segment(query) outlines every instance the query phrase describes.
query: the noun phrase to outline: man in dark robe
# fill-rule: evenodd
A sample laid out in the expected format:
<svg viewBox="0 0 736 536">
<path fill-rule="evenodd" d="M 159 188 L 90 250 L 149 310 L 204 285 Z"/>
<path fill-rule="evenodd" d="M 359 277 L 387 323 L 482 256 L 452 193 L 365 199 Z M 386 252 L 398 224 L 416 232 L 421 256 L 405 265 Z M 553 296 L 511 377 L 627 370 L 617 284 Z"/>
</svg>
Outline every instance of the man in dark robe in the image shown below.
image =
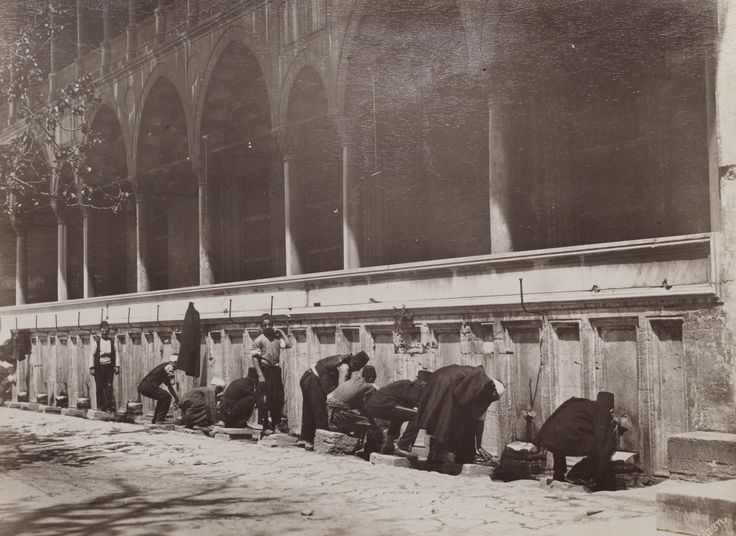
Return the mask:
<svg viewBox="0 0 736 536">
<path fill-rule="evenodd" d="M 209 387 L 202 387 L 193 389 L 187 392 L 181 399 L 179 403 L 179 408 L 182 413 L 182 424 L 188 428 L 201 427 L 209 427 L 216 423 L 217 419 L 217 397 L 223 390 L 225 385 L 224 381 L 218 378 L 213 378 Z"/>
<path fill-rule="evenodd" d="M 167 362 L 162 363 L 153 368 L 141 381 L 138 387 L 139 394 L 153 399 L 157 401 L 152 422 L 154 424 L 160 424 L 164 423 L 171 403 L 172 397 L 178 405 L 179 400 L 178 396 L 171 382 L 174 377 L 178 355 L 173 353 Z M 169 392 L 169 394 L 160 387 L 163 383 Z"/>
<path fill-rule="evenodd" d="M 480 446 L 480 439 L 482 435 L 484 415 L 491 403 L 499 399 L 505 390 L 502 383 L 487 376 L 482 366 L 475 367 L 459 365 L 449 365 L 436 370 L 431 376 L 423 392 L 419 405 L 417 425 L 431 436 L 429 459 L 434 462 L 472 463 Z"/>
<path fill-rule="evenodd" d="M 350 354 L 339 354 L 321 359 L 303 374 L 300 380 L 300 386 L 303 397 L 301 438 L 306 450 L 313 450 L 314 437 L 317 429 L 329 430 L 326 402 L 327 395 L 345 381 L 350 379 L 351 375 L 364 367 L 369 360 L 369 356 L 362 351 L 354 355 Z"/>
<path fill-rule="evenodd" d="M 220 405 L 220 412 L 226 427 L 239 428 L 243 428 L 247 427 L 247 423 L 251 416 L 256 403 L 257 390 L 258 384 L 258 377 L 254 368 L 250 368 L 247 377 L 237 379 L 230 383 L 224 391 Z"/>
<path fill-rule="evenodd" d="M 544 423 L 537 434 L 534 442 L 536 446 L 545 448 L 553 454 L 554 464 L 554 480 L 564 481 L 567 469 L 566 456 L 585 456 L 591 459 L 587 462 L 592 468 L 591 476 L 595 489 L 615 489 L 615 481 L 610 459 L 616 447 L 616 435 L 613 415 L 614 397 L 612 393 L 602 391 L 598 393 L 596 401 L 573 397 L 562 404 Z"/>
<path fill-rule="evenodd" d="M 420 370 L 416 380 L 399 380 L 391 383 L 379 389 L 369 397 L 366 403 L 366 414 L 372 418 L 378 420 L 377 424 L 382 428 L 387 428 L 385 440 L 381 449 L 381 453 L 409 457 L 413 456 L 411 452 L 418 433 L 417 420 L 417 408 L 424 388 L 432 372 Z M 403 423 L 409 421 L 403 434 L 399 437 Z M 389 423 L 387 427 L 382 426 L 385 421 Z M 396 438 L 400 440 L 395 446 Z"/>
</svg>

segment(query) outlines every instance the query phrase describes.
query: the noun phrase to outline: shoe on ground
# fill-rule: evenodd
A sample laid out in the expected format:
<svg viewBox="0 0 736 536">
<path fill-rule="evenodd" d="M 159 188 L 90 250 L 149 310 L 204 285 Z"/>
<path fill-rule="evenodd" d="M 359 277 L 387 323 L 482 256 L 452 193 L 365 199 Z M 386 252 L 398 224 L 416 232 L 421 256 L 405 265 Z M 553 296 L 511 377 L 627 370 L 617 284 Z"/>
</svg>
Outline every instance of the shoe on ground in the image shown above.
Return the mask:
<svg viewBox="0 0 736 536">
<path fill-rule="evenodd" d="M 274 430 L 273 430 L 266 428 L 267 429 L 263 429 L 262 434 L 263 437 L 269 436 L 273 434 L 274 434 Z"/>
<path fill-rule="evenodd" d="M 304 447 L 305 451 L 312 452 L 314 451 L 314 444 L 312 443 L 306 442 Z"/>
<path fill-rule="evenodd" d="M 298 440 L 295 445 L 297 447 L 301 448 L 305 448 L 306 444 L 307 443 L 303 440 Z"/>
</svg>

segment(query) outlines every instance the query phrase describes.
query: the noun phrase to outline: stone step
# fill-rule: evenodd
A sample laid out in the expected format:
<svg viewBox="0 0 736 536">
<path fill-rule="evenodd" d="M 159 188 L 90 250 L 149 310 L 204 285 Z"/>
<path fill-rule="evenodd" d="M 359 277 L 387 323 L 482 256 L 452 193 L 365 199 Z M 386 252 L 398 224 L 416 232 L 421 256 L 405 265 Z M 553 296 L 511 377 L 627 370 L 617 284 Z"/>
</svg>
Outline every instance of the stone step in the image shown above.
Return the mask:
<svg viewBox="0 0 736 536">
<path fill-rule="evenodd" d="M 115 419 L 114 415 L 110 413 L 97 410 L 87 410 L 87 418 L 89 419 L 103 421 L 111 421 Z"/>
<path fill-rule="evenodd" d="M 169 424 L 168 423 L 164 424 L 156 424 L 148 423 L 143 425 L 144 429 L 155 431 L 171 431 L 175 430 L 175 426 L 173 423 Z"/>
<path fill-rule="evenodd" d="M 657 507 L 656 524 L 658 530 L 674 532 L 696 536 L 701 535 L 736 536 L 736 479 L 717 482 L 684 485 L 657 494 Z"/>
<path fill-rule="evenodd" d="M 671 436 L 668 440 L 668 468 L 672 478 L 703 481 L 714 480 L 732 479 L 736 478 L 736 434 L 713 432 L 690 432 Z"/>
<path fill-rule="evenodd" d="M 61 414 L 63 415 L 81 418 L 87 418 L 87 410 L 82 410 L 75 408 L 63 408 Z"/>
<path fill-rule="evenodd" d="M 315 435 L 314 448 L 314 452 L 321 454 L 344 455 L 352 455 L 357 451 L 360 445 L 360 439 L 343 434 L 338 432 L 334 432 L 326 430 L 318 429 Z"/>
<path fill-rule="evenodd" d="M 203 430 L 191 429 L 184 426 L 176 425 L 175 424 L 174 428 L 175 431 L 189 434 L 191 435 L 206 436 L 210 435 Z"/>
<path fill-rule="evenodd" d="M 273 433 L 258 440 L 258 445 L 268 447 L 295 447 L 298 441 L 296 437 L 281 433 Z M 254 438 L 258 438 L 257 434 Z"/>
<path fill-rule="evenodd" d="M 375 452 L 370 454 L 370 463 L 377 465 L 383 465 L 397 467 L 403 467 L 407 468 L 412 467 L 408 458 L 383 454 Z"/>
<path fill-rule="evenodd" d="M 250 428 L 238 428 L 218 426 L 213 426 L 211 430 L 213 437 L 219 435 L 221 440 L 249 440 L 256 441 L 261 431 Z"/>
<path fill-rule="evenodd" d="M 494 471 L 494 467 L 490 465 L 466 464 L 462 464 L 461 474 L 467 476 L 478 476 L 487 477 L 491 475 Z"/>
<path fill-rule="evenodd" d="M 9 402 L 5 405 L 9 408 L 16 409 L 20 409 L 21 407 L 21 403 L 19 402 Z"/>
<path fill-rule="evenodd" d="M 52 414 L 61 414 L 62 410 L 62 408 L 54 406 L 45 406 L 41 411 L 45 413 Z"/>
<path fill-rule="evenodd" d="M 38 403 L 30 402 L 24 402 L 26 403 L 21 403 L 21 407 L 20 409 L 28 411 L 38 411 L 39 405 Z"/>
</svg>

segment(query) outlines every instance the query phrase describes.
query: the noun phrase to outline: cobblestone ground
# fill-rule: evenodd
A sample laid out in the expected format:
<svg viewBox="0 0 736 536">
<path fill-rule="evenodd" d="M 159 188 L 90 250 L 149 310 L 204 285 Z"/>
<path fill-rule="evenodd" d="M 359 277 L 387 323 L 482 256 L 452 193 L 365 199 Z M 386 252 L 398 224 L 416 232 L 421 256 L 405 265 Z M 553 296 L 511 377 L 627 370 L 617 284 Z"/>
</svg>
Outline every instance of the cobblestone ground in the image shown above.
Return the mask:
<svg viewBox="0 0 736 536">
<path fill-rule="evenodd" d="M 103 422 L 0 408 L 0 535 L 153 535 L 184 534 L 311 535 L 494 534 L 619 535 L 657 534 L 654 521 L 656 490 L 679 484 L 669 481 L 654 487 L 622 492 L 591 494 L 573 489 L 542 489 L 536 481 L 497 483 L 486 477 L 449 476 L 409 469 L 375 466 L 358 459 L 316 455 L 293 447 L 269 448 L 248 443 L 227 442 L 170 431 L 146 430 L 138 425 Z"/>
</svg>

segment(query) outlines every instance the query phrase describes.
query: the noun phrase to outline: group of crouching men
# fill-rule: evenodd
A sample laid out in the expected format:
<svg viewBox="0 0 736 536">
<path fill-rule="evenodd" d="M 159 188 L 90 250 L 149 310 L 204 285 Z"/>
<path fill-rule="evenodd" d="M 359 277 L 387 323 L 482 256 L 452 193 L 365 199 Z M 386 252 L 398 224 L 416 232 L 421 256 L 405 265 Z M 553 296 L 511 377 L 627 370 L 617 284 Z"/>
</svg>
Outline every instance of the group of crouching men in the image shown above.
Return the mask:
<svg viewBox="0 0 736 536">
<path fill-rule="evenodd" d="M 429 452 L 424 467 L 437 468 L 447 463 L 489 463 L 491 457 L 481 446 L 485 416 L 490 404 L 504 396 L 505 386 L 500 380 L 489 378 L 482 367 L 451 365 L 432 371 L 421 370 L 414 380 L 400 380 L 378 387 L 376 369 L 368 364 L 369 356 L 363 351 L 354 354 L 339 354 L 320 359 L 304 372 L 300 380 L 303 402 L 300 446 L 313 451 L 316 431 L 322 429 L 360 438 L 362 449 L 359 454 L 366 456 L 373 452 L 403 456 L 417 461 L 412 451 L 419 430 L 424 429 L 429 439 Z M 263 436 L 272 434 L 282 423 L 284 391 L 280 365 L 280 351 L 292 346 L 289 334 L 274 328 L 270 316 L 263 315 L 260 332 L 249 351 L 253 364 L 246 377 L 237 379 L 228 384 L 215 377 L 208 386 L 192 389 L 179 399 L 171 383 L 176 367 L 176 356 L 154 368 L 139 384 L 139 394 L 157 400 L 153 423 L 164 421 L 173 397 L 180 410 L 182 423 L 188 427 L 208 427 L 220 421 L 227 427 L 245 428 L 256 406 Z M 600 392 L 596 401 L 573 397 L 560 406 L 547 420 L 536 435 L 535 445 L 553 453 L 555 479 L 565 481 L 567 467 L 566 456 L 587 456 L 587 481 L 592 489 L 613 489 L 615 484 L 610 460 L 616 446 L 616 424 L 613 415 L 613 394 Z"/>
</svg>

